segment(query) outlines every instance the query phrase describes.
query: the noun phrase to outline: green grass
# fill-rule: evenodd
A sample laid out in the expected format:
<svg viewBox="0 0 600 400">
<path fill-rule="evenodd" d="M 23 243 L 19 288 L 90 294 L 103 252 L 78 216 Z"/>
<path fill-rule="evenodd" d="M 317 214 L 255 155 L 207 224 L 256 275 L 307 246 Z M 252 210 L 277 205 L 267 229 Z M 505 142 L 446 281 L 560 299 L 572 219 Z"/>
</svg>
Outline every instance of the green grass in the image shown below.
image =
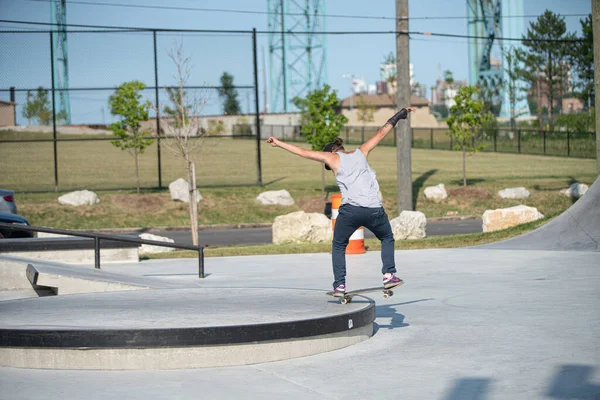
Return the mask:
<svg viewBox="0 0 600 400">
<path fill-rule="evenodd" d="M 541 226 L 549 221 L 552 217 L 545 218 L 515 227 L 495 232 L 447 236 L 437 236 L 416 240 L 395 241 L 395 250 L 410 250 L 440 248 L 453 248 L 475 246 L 500 241 L 529 232 Z M 287 254 L 318 253 L 331 252 L 331 243 L 321 244 L 301 244 L 240 246 L 230 246 L 205 249 L 205 257 L 212 257 Z M 198 258 L 198 252 L 184 250 L 167 253 L 161 253 L 145 256 L 144 259 L 189 258 Z M 365 247 L 367 251 L 381 251 L 381 246 L 377 239 L 365 239 Z"/>
<path fill-rule="evenodd" d="M 4 166 L 1 187 L 15 189 L 19 213 L 29 218 L 32 224 L 69 229 L 89 229 L 131 227 L 165 227 L 189 225 L 187 205 L 171 201 L 168 190 L 145 189 L 140 197 L 131 190 L 107 190 L 116 187 L 130 187 L 134 181 L 133 158 L 105 141 L 59 142 L 59 159 L 60 193 L 31 193 L 32 190 L 53 190 L 52 143 L 1 143 L 0 156 Z M 416 208 L 428 217 L 443 217 L 449 212 L 480 217 L 486 209 L 503 208 L 521 204 L 537 207 L 544 215 L 554 215 L 568 208 L 573 201 L 557 192 L 576 181 L 590 185 L 597 178 L 595 160 L 481 152 L 468 157 L 467 166 L 468 190 L 461 190 L 462 170 L 461 154 L 457 152 L 423 149 L 413 149 L 412 154 L 413 192 Z M 251 223 L 271 223 L 276 216 L 299 210 L 322 213 L 324 205 L 320 197 L 321 165 L 261 143 L 263 187 L 256 186 L 256 141 L 212 138 L 206 140 L 198 158 L 197 179 L 204 200 L 199 205 L 199 221 L 200 225 Z M 371 153 L 369 162 L 376 171 L 384 199 L 384 205 L 390 216 L 396 215 L 396 148 L 381 145 Z M 85 188 L 96 191 L 101 201 L 98 205 L 73 208 L 57 204 L 59 194 L 74 188 Z M 162 180 L 165 187 L 175 179 L 186 176 L 184 163 L 162 146 Z M 156 145 L 152 145 L 141 158 L 141 186 L 153 187 L 157 185 Z M 261 191 L 287 189 L 296 201 L 295 206 L 263 206 L 254 201 Z M 423 189 L 443 182 L 451 195 L 440 205 L 424 199 Z M 496 195 L 500 189 L 524 185 L 532 194 L 527 200 L 503 200 Z M 329 193 L 338 192 L 332 173 L 326 173 L 326 185 Z M 222 187 L 243 184 L 247 186 Z"/>
</svg>

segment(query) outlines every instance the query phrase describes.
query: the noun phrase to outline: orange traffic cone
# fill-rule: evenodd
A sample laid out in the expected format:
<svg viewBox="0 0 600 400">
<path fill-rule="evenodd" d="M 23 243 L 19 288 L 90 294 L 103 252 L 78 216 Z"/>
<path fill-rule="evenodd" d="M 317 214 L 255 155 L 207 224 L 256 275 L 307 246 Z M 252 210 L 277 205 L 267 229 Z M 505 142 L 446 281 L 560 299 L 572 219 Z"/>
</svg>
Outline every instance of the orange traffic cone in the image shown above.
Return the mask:
<svg viewBox="0 0 600 400">
<path fill-rule="evenodd" d="M 364 227 L 359 227 L 350 237 L 348 245 L 346 249 L 346 254 L 362 254 L 366 252 L 364 245 Z M 333 194 L 332 197 L 332 229 L 334 229 L 336 220 L 338 215 L 342 200 L 342 194 Z"/>
</svg>

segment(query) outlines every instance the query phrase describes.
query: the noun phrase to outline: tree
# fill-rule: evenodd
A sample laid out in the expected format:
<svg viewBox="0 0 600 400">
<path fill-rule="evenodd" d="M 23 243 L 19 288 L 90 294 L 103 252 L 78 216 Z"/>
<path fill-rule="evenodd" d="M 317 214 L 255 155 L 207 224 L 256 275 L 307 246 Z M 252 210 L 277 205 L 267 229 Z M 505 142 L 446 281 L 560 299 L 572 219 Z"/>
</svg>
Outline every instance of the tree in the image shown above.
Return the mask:
<svg viewBox="0 0 600 400">
<path fill-rule="evenodd" d="M 151 105 L 149 101 L 142 101 L 142 95 L 139 93 L 145 88 L 145 84 L 139 81 L 132 81 L 121 84 L 109 98 L 109 104 L 111 108 L 111 114 L 116 115 L 121 117 L 119 121 L 113 123 L 109 126 L 113 133 L 118 139 L 110 142 L 115 146 L 122 150 L 126 150 L 134 157 L 135 165 L 136 183 L 137 193 L 140 194 L 139 159 L 139 155 L 143 153 L 146 148 L 152 144 L 154 140 L 148 137 L 150 129 L 141 129 L 141 122 L 148 120 L 148 112 Z"/>
<path fill-rule="evenodd" d="M 223 100 L 223 111 L 225 115 L 236 115 L 240 114 L 240 107 L 239 102 L 237 98 L 238 94 L 233 83 L 233 76 L 228 73 L 224 71 L 220 79 L 221 87 L 218 89 L 219 95 Z"/>
<path fill-rule="evenodd" d="M 186 91 L 179 92 L 179 88 L 175 87 L 167 87 L 166 89 L 167 95 L 169 99 L 175 99 L 173 106 L 176 108 L 172 108 L 169 106 L 163 106 L 163 114 L 169 116 L 172 120 L 176 122 L 178 113 L 177 104 L 181 104 L 181 96 L 188 96 Z M 184 115 L 183 113 L 183 117 L 186 121 L 189 117 L 190 111 L 191 106 L 187 105 L 183 108 Z"/>
<path fill-rule="evenodd" d="M 34 108 L 39 125 L 49 125 L 52 119 L 52 115 L 51 104 L 49 98 L 49 91 L 40 87 L 37 90 L 36 97 L 34 100 Z"/>
<path fill-rule="evenodd" d="M 443 74 L 444 76 L 444 81 L 447 85 L 448 87 L 452 88 L 454 83 L 454 79 L 453 74 L 451 70 L 445 70 Z"/>
<path fill-rule="evenodd" d="M 567 33 L 564 18 L 547 10 L 535 21 L 531 22 L 526 34 L 523 38 L 523 44 L 528 50 L 524 58 L 524 67 L 521 74 L 523 78 L 531 84 L 537 86 L 538 98 L 544 93 L 548 99 L 548 116 L 550 129 L 552 130 L 553 118 L 553 111 L 555 100 L 560 99 L 562 94 L 566 92 L 566 79 L 571 43 L 567 42 L 576 39 L 572 33 Z M 541 125 L 541 109 L 538 103 L 538 116 Z"/>
<path fill-rule="evenodd" d="M 571 59 L 578 79 L 576 85 L 579 90 L 576 96 L 587 104 L 587 108 L 593 107 L 593 101 L 592 96 L 594 93 L 594 65 L 593 42 L 593 35 L 591 14 L 584 19 L 580 21 L 582 28 L 582 41 L 573 44 L 572 48 Z"/>
<path fill-rule="evenodd" d="M 366 123 L 374 121 L 374 114 L 376 110 L 375 106 L 367 102 L 363 97 L 364 96 L 359 96 L 357 103 L 357 116 L 358 120 L 362 122 L 364 127 Z"/>
<path fill-rule="evenodd" d="M 397 98 L 396 94 L 397 90 L 397 82 L 396 65 L 397 61 L 395 56 L 393 52 L 391 52 L 386 56 L 385 56 L 381 67 L 380 68 L 381 75 L 384 77 L 387 87 L 387 94 L 391 101 L 395 110 L 397 107 Z M 390 64 L 392 67 L 390 72 Z"/>
<path fill-rule="evenodd" d="M 26 104 L 22 111 L 22 115 L 28 120 L 28 125 L 30 125 L 32 119 L 37 118 L 39 125 L 48 125 L 52 118 L 51 104 L 48 96 L 49 92 L 42 87 L 39 87 L 36 92 L 35 98 L 30 91 L 28 91 Z"/>
<path fill-rule="evenodd" d="M 506 68 L 505 71 L 508 78 L 503 84 L 506 92 L 508 96 L 510 112 L 510 125 L 511 131 L 516 131 L 516 118 L 519 116 L 524 114 L 524 112 L 516 109 L 518 102 L 526 98 L 526 94 L 522 93 L 522 89 L 519 85 L 519 81 L 522 74 L 522 67 L 520 61 L 525 58 L 525 54 L 523 50 L 512 46 L 503 50 Z"/>
<path fill-rule="evenodd" d="M 28 126 L 31 125 L 31 119 L 35 118 L 36 116 L 35 104 L 33 98 L 31 91 L 27 91 L 27 98 L 26 103 L 22 110 L 22 114 L 24 118 L 26 118 L 28 122 Z"/>
<path fill-rule="evenodd" d="M 340 113 L 340 108 L 341 102 L 337 95 L 337 91 L 331 91 L 330 85 L 324 85 L 323 88 L 309 92 L 305 98 L 295 97 L 292 101 L 296 107 L 300 110 L 301 118 L 301 133 L 305 136 L 307 143 L 311 144 L 312 150 L 321 151 L 325 145 L 333 141 L 340 133 L 345 123 L 348 121 L 346 117 Z M 325 201 L 326 199 L 325 190 L 324 165 L 322 171 L 322 194 Z"/>
<path fill-rule="evenodd" d="M 555 128 L 572 133 L 593 132 L 595 129 L 595 117 L 594 106 L 587 111 L 574 114 L 562 114 L 556 117 Z"/>
<path fill-rule="evenodd" d="M 176 72 L 175 76 L 177 85 L 174 90 L 167 91 L 170 100 L 174 105 L 172 117 L 163 124 L 167 134 L 163 142 L 166 148 L 184 161 L 188 176 L 189 204 L 189 212 L 193 245 L 198 245 L 198 219 L 196 177 L 195 157 L 203 142 L 204 131 L 200 127 L 200 116 L 203 107 L 206 103 L 206 96 L 202 94 L 193 96 L 189 96 L 185 90 L 191 74 L 190 57 L 184 57 L 182 44 L 178 44 L 168 54 L 176 67 Z"/>
<path fill-rule="evenodd" d="M 446 120 L 450 129 L 448 135 L 452 137 L 454 144 L 454 149 L 463 151 L 462 152 L 463 186 L 467 187 L 466 170 L 466 157 L 467 151 L 472 153 L 483 149 L 485 145 L 475 146 L 473 145 L 476 129 L 480 127 L 487 121 L 491 120 L 491 114 L 483 112 L 484 103 L 477 99 L 478 89 L 473 86 L 464 86 L 459 89 L 455 98 L 455 103 L 450 110 L 450 115 Z"/>
</svg>

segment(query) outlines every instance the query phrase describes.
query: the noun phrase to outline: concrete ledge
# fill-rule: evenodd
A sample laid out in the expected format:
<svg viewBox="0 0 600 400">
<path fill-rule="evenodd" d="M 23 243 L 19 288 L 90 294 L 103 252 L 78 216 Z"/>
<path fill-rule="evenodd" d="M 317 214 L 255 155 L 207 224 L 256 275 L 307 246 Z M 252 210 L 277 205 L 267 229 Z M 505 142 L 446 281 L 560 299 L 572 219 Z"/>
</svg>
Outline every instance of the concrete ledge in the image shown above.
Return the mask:
<svg viewBox="0 0 600 400">
<path fill-rule="evenodd" d="M 50 298 L 0 302 L 0 312 L 3 316 L 0 326 L 0 365 L 23 368 L 92 369 L 161 369 L 194 368 L 251 364 L 300 357 L 341 348 L 368 339 L 373 333 L 373 322 L 375 318 L 375 304 L 371 299 L 357 297 L 351 304 L 344 306 L 319 291 L 286 289 L 253 289 L 204 288 L 196 289 L 155 290 L 60 296 Z"/>
<path fill-rule="evenodd" d="M 91 348 L 72 349 L 32 348 L 0 348 L 0 363 L 4 366 L 33 369 L 137 370 L 163 370 L 220 367 L 264 363 L 308 356 L 339 349 L 364 341 L 373 335 L 373 323 L 365 326 L 347 331 L 324 335 L 318 335 L 306 338 L 235 345 L 178 347 L 170 348 L 97 349 Z"/>
<path fill-rule="evenodd" d="M 57 295 L 118 291 L 148 289 L 148 287 L 139 285 L 135 285 L 110 279 L 111 275 L 94 270 L 86 271 L 78 271 L 75 269 L 68 270 L 59 267 L 42 265 L 36 266 L 28 263 L 26 271 L 27 278 L 35 289 L 41 290 L 50 288 Z"/>
</svg>

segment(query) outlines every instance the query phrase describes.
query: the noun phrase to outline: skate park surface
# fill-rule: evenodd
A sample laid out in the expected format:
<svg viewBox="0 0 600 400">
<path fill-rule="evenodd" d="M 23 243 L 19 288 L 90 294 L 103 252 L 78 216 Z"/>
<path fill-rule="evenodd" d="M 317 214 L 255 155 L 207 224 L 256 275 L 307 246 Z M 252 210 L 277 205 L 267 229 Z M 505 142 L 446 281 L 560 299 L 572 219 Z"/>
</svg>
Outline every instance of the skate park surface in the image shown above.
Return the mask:
<svg viewBox="0 0 600 400">
<path fill-rule="evenodd" d="M 374 399 L 395 398 L 418 399 L 600 399 L 600 270 L 599 181 L 569 210 L 535 232 L 508 241 L 473 248 L 396 251 L 397 274 L 407 282 L 385 301 L 379 293 L 371 293 L 364 301 L 341 306 L 325 295 L 332 282 L 330 254 L 311 254 L 210 258 L 206 260 L 207 277 L 199 280 L 196 259 L 147 260 L 138 264 L 106 264 L 101 271 L 115 280 L 119 276 L 129 285 L 144 286 L 144 290 L 130 292 L 134 297 L 150 291 L 168 297 L 167 303 L 147 299 L 135 305 L 148 309 L 137 314 L 128 309 L 125 292 L 47 297 L 35 299 L 7 299 L 0 303 L 3 311 L 29 302 L 58 301 L 66 303 L 81 296 L 124 296 L 111 308 L 114 314 L 94 323 L 108 327 L 114 315 L 127 312 L 151 325 L 156 318 L 152 309 L 172 310 L 173 323 L 202 317 L 202 301 L 193 301 L 190 293 L 220 299 L 217 303 L 237 302 L 240 319 L 268 308 L 273 314 L 290 312 L 299 318 L 314 307 L 342 313 L 374 303 L 373 336 L 342 348 L 287 360 L 235 366 L 179 369 L 117 370 L 67 370 L 0 367 L 0 399 L 60 398 L 65 399 L 198 399 L 258 398 L 263 399 L 316 399 L 338 397 Z M 348 267 L 347 284 L 349 290 L 380 285 L 380 252 L 370 251 L 364 254 L 347 256 Z M 12 326 L 40 323 L 59 324 L 63 315 L 37 322 L 22 309 L 10 317 Z M 244 309 L 251 298 L 261 305 L 252 312 Z M 1 312 L 2 327 L 8 326 L 7 313 Z M 209 312 L 218 319 L 218 306 Z M 295 293 L 308 297 L 292 299 Z M 48 265 L 48 270 L 62 267 Z"/>
</svg>

